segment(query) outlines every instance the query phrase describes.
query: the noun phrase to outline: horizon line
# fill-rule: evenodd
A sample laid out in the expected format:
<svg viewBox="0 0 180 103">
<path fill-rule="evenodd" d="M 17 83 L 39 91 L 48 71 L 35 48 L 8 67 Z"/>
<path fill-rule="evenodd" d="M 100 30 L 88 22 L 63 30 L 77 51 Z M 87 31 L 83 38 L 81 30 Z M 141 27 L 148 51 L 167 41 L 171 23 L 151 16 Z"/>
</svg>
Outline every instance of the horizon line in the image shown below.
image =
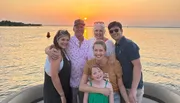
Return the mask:
<svg viewBox="0 0 180 103">
<path fill-rule="evenodd" d="M 130 27 L 131 28 L 141 27 L 144 28 L 180 28 L 180 26 L 140 26 L 136 25 L 138 26 L 122 26 L 128 28 Z M 41 25 L 44 26 L 74 26 L 72 25 Z M 94 26 L 88 25 L 85 27 L 92 27 Z M 107 26 L 106 25 L 106 27 L 107 27 Z"/>
</svg>

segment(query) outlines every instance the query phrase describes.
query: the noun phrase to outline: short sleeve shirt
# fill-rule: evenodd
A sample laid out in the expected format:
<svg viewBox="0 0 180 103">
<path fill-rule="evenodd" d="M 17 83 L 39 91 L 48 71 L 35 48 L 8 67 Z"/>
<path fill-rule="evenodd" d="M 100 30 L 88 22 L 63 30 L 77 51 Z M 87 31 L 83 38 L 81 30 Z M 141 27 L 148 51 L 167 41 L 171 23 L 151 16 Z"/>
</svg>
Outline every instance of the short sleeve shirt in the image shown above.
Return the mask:
<svg viewBox="0 0 180 103">
<path fill-rule="evenodd" d="M 113 62 L 113 65 L 109 63 L 107 63 L 102 67 L 101 68 L 104 74 L 108 74 L 109 75 L 109 79 L 112 85 L 113 89 L 113 91 L 117 92 L 119 91 L 118 84 L 118 79 L 122 78 L 122 71 L 120 63 L 117 61 L 116 60 L 114 64 Z M 96 63 L 95 59 L 90 59 L 92 60 L 87 61 L 85 66 L 84 69 L 84 74 L 88 75 L 89 76 L 91 75 L 91 71 L 93 66 L 97 64 Z"/>
<path fill-rule="evenodd" d="M 126 88 L 130 89 L 132 84 L 133 76 L 133 65 L 131 61 L 135 60 L 139 58 L 140 58 L 139 49 L 138 45 L 134 43 L 134 42 L 130 40 L 125 38 L 126 37 L 122 37 L 119 42 L 115 44 L 115 52 L 117 60 L 121 63 L 123 74 L 123 81 L 125 88 Z M 138 87 L 138 89 L 141 89 L 143 86 L 142 74 L 141 72 L 141 77 Z"/>
<path fill-rule="evenodd" d="M 69 45 L 67 49 L 67 53 L 71 61 L 71 71 L 70 86 L 75 88 L 79 87 L 80 81 L 83 73 L 83 69 L 85 64 L 87 60 L 87 56 L 88 46 L 89 48 L 88 43 L 88 41 L 84 39 L 80 47 L 79 41 L 80 42 L 77 38 L 76 36 L 72 36 L 69 42 Z"/>
</svg>

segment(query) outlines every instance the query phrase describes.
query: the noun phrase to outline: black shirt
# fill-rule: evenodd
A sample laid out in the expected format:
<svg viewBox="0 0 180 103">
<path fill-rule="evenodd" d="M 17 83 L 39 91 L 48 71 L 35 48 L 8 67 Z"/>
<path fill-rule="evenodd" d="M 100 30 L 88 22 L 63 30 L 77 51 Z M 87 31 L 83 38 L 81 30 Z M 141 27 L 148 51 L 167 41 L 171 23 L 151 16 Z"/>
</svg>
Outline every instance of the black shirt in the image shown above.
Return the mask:
<svg viewBox="0 0 180 103">
<path fill-rule="evenodd" d="M 136 59 L 140 58 L 139 49 L 139 47 L 132 41 L 128 39 L 123 36 L 118 43 L 115 44 L 115 52 L 117 60 L 119 61 L 122 67 L 123 75 L 123 81 L 125 88 L 130 89 L 132 84 L 133 74 L 133 65 L 131 61 L 135 60 Z M 138 85 L 138 89 L 142 89 L 143 85 L 142 74 L 141 72 L 141 77 L 140 81 Z"/>
</svg>

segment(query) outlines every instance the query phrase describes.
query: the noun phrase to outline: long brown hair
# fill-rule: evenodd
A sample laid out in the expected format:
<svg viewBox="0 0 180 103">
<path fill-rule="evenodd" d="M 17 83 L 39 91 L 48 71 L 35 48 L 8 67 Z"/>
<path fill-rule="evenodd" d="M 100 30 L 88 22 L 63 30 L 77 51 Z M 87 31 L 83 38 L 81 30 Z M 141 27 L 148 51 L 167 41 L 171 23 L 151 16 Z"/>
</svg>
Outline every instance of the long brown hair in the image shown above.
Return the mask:
<svg viewBox="0 0 180 103">
<path fill-rule="evenodd" d="M 58 41 L 59 39 L 64 36 L 68 36 L 70 39 L 70 33 L 66 30 L 58 30 L 58 31 L 54 37 L 53 43 L 56 49 L 63 49 L 59 46 Z"/>
</svg>

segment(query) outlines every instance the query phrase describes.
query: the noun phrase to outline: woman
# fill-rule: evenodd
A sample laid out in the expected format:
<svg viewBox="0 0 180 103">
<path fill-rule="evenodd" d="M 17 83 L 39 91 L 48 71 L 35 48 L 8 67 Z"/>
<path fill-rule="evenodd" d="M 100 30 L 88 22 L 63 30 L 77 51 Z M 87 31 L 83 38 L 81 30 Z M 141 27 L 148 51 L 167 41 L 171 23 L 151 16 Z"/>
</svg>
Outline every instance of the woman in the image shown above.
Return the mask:
<svg viewBox="0 0 180 103">
<path fill-rule="evenodd" d="M 106 50 L 106 43 L 105 45 L 104 41 L 96 41 L 93 46 L 93 50 L 95 58 L 88 61 L 87 62 L 84 68 L 84 72 L 81 80 L 80 87 L 80 91 L 87 92 L 101 93 L 107 95 L 111 94 L 110 93 L 110 89 L 108 94 L 104 92 L 108 91 L 107 90 L 107 88 L 94 88 L 87 85 L 88 79 L 88 77 L 92 74 L 90 74 L 91 69 L 93 66 L 94 65 L 98 65 L 107 76 L 110 81 L 111 85 L 112 84 L 114 95 L 114 103 L 120 103 L 120 99 L 119 88 L 121 93 L 121 94 L 126 102 L 127 103 L 129 103 L 128 95 L 127 94 L 124 86 L 122 80 L 122 69 L 119 62 L 116 59 L 115 61 L 112 65 L 112 63 L 109 63 L 109 57 L 105 56 Z"/>
<path fill-rule="evenodd" d="M 70 35 L 68 31 L 66 30 L 59 30 L 55 36 L 53 42 L 54 45 L 50 47 L 50 49 L 55 48 L 60 54 L 58 59 L 54 60 L 47 56 L 46 62 L 45 65 L 45 72 L 44 89 L 44 103 L 71 103 L 71 98 L 70 81 L 70 74 L 71 68 L 70 61 L 67 54 L 66 53 L 65 49 L 68 45 L 69 39 L 70 39 Z"/>
<path fill-rule="evenodd" d="M 94 35 L 94 37 L 88 40 L 89 44 L 88 56 L 88 60 L 92 59 L 93 58 L 94 58 L 93 48 L 92 48 L 95 41 L 100 40 L 104 41 L 106 45 L 107 49 L 106 52 L 106 56 L 114 55 L 115 58 L 115 47 L 113 42 L 111 41 L 113 40 L 110 40 L 104 36 L 105 34 L 105 27 L 104 22 L 95 22 L 94 25 L 93 29 Z"/>
</svg>

